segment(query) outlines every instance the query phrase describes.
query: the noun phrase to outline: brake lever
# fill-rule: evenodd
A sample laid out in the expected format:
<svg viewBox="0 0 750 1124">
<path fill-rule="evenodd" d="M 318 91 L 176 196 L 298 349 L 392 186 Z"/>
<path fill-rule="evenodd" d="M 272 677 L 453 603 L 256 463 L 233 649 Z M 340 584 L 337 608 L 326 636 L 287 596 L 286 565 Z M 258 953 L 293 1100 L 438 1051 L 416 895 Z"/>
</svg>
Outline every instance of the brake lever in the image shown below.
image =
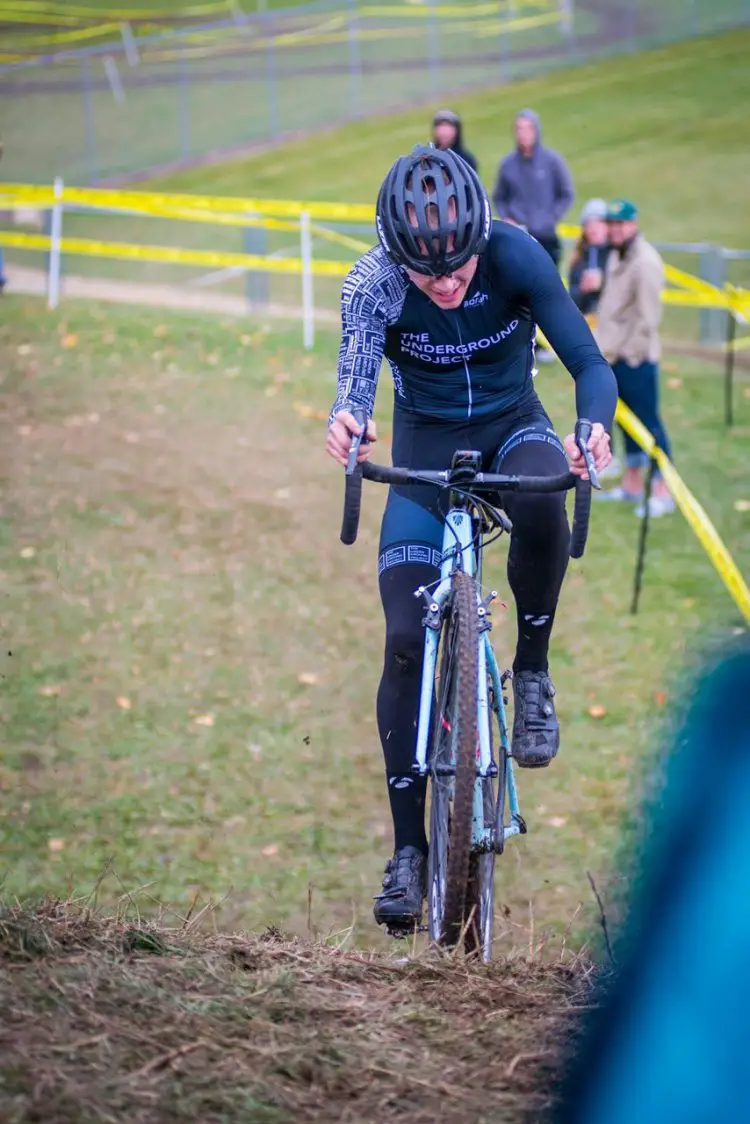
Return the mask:
<svg viewBox="0 0 750 1124">
<path fill-rule="evenodd" d="M 352 436 L 352 442 L 350 448 L 349 455 L 344 475 L 351 476 L 357 467 L 360 447 L 363 442 L 367 445 L 367 425 L 368 421 L 366 411 L 360 407 L 354 407 L 351 411 L 352 415 L 360 426 L 361 430 L 360 434 Z"/>
<path fill-rule="evenodd" d="M 588 443 L 593 427 L 591 422 L 587 419 L 581 418 L 576 422 L 575 431 L 575 439 L 577 447 L 583 457 L 592 487 L 601 490 L 601 485 L 591 450 L 588 447 Z"/>
</svg>

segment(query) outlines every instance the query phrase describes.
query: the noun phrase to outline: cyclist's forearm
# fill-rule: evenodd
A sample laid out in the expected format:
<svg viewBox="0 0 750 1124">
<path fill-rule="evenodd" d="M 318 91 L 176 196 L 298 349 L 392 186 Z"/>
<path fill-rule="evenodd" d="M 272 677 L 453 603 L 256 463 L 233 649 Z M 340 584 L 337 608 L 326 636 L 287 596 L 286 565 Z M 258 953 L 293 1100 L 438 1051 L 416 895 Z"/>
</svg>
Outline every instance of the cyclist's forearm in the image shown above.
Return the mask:
<svg viewBox="0 0 750 1124">
<path fill-rule="evenodd" d="M 329 424 L 340 410 L 350 410 L 354 407 L 364 408 L 369 418 L 373 415 L 381 357 L 367 356 L 350 346 L 345 338 L 342 342 L 338 368 L 337 392 L 329 418 Z"/>
<path fill-rule="evenodd" d="M 610 367 L 602 357 L 600 359 L 589 364 L 575 376 L 577 417 L 588 418 L 592 422 L 600 422 L 608 432 L 611 432 L 617 400 L 617 387 L 614 375 Z"/>
</svg>

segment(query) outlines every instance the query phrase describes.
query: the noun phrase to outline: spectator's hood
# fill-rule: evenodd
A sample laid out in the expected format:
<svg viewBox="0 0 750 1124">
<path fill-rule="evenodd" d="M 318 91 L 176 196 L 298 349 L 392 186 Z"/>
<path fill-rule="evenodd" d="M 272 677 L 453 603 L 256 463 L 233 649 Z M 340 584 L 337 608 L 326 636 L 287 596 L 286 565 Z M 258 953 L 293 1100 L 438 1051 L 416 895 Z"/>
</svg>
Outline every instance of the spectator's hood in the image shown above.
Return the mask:
<svg viewBox="0 0 750 1124">
<path fill-rule="evenodd" d="M 449 109 L 442 109 L 437 112 L 433 119 L 432 126 L 433 130 L 439 124 L 444 123 L 448 123 L 454 126 L 456 130 L 456 138 L 453 146 L 454 150 L 462 151 L 463 146 L 462 121 L 458 114 Z"/>
<path fill-rule="evenodd" d="M 517 113 L 513 123 L 520 118 L 524 118 L 529 120 L 534 124 L 536 131 L 536 146 L 540 145 L 542 141 L 542 130 L 540 117 L 535 111 L 529 108 L 524 108 Z"/>
</svg>

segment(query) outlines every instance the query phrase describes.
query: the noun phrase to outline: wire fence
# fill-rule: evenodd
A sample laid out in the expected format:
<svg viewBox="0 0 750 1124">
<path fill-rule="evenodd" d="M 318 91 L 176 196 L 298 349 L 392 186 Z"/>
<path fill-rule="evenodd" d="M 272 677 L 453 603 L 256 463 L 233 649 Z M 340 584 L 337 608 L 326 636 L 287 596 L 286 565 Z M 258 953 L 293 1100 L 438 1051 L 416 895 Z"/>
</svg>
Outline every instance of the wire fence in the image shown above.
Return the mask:
<svg viewBox="0 0 750 1124">
<path fill-rule="evenodd" d="M 548 69 L 750 23 L 750 0 L 525 0 L 449 3 L 444 0 L 368 5 L 356 0 L 318 0 L 299 8 L 273 9 L 250 16 L 227 3 L 229 17 L 187 27 L 183 23 L 151 30 L 108 11 L 107 23 L 52 31 L 42 23 L 7 24 L 0 4 L 0 95 L 5 176 L 16 181 L 47 182 L 54 173 L 71 183 L 92 184 L 152 169 L 168 169 L 404 106 L 439 100 L 446 94 L 525 77 Z"/>
</svg>

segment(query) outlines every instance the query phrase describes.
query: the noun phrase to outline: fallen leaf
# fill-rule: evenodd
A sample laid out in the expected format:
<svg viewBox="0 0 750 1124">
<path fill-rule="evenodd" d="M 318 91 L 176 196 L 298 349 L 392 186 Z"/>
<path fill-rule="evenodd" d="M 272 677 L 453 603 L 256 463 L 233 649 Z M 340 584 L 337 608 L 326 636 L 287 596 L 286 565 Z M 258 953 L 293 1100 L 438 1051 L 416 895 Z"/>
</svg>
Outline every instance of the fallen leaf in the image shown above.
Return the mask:
<svg viewBox="0 0 750 1124">
<path fill-rule="evenodd" d="M 603 718 L 607 712 L 605 707 L 600 704 L 594 704 L 589 707 L 588 713 L 592 718 L 599 719 Z"/>
<path fill-rule="evenodd" d="M 744 499 L 739 499 L 734 502 L 734 509 L 740 512 L 745 512 L 750 511 L 750 500 Z"/>
<path fill-rule="evenodd" d="M 262 848 L 261 853 L 264 857 L 271 857 L 276 856 L 279 852 L 279 846 L 275 844 L 270 844 Z"/>
<path fill-rule="evenodd" d="M 223 827 L 230 828 L 240 827 L 244 825 L 246 821 L 244 816 L 238 814 L 233 816 L 224 821 Z"/>
<path fill-rule="evenodd" d="M 78 343 L 78 335 L 74 333 L 66 333 L 61 340 L 61 346 L 65 349 L 71 349 L 76 347 Z"/>
<path fill-rule="evenodd" d="M 31 344 L 22 344 L 18 346 L 17 351 L 18 355 L 22 356 L 26 356 L 30 354 L 32 350 Z"/>
<path fill-rule="evenodd" d="M 45 697 L 52 697 L 60 695 L 62 689 L 60 685 L 54 684 L 50 684 L 40 687 L 38 693 Z"/>
<path fill-rule="evenodd" d="M 558 828 L 562 827 L 566 825 L 568 821 L 567 817 L 553 816 L 548 820 L 548 824 L 553 827 Z"/>
<path fill-rule="evenodd" d="M 669 372 L 674 371 L 678 369 L 678 365 L 673 362 L 666 361 L 662 363 L 662 370 Z"/>
<path fill-rule="evenodd" d="M 48 841 L 48 848 L 51 853 L 59 853 L 65 848 L 65 841 L 61 838 L 50 838 Z"/>
<path fill-rule="evenodd" d="M 278 488 L 274 493 L 275 498 L 285 500 L 289 498 L 291 494 L 290 489 L 286 488 Z"/>
<path fill-rule="evenodd" d="M 657 706 L 662 707 L 666 704 L 668 696 L 664 691 L 658 690 L 654 692 L 654 700 Z"/>
<path fill-rule="evenodd" d="M 119 696 L 116 700 L 118 707 L 124 710 L 130 710 L 132 707 L 132 703 L 130 699 L 123 696 Z"/>
<path fill-rule="evenodd" d="M 215 720 L 214 715 L 210 714 L 206 714 L 195 717 L 194 724 L 205 727 L 213 727 Z"/>
<path fill-rule="evenodd" d="M 252 342 L 252 337 L 246 334 L 240 335 L 240 343 L 244 346 L 249 346 Z"/>
<path fill-rule="evenodd" d="M 695 598 L 685 598 L 682 602 L 683 607 L 688 608 L 692 608 L 695 604 Z"/>
<path fill-rule="evenodd" d="M 672 390 L 680 389 L 683 385 L 682 379 L 678 377 L 668 378 L 666 383 L 667 387 Z"/>
<path fill-rule="evenodd" d="M 745 387 L 743 390 L 743 396 L 746 398 L 750 398 L 750 387 Z"/>
<path fill-rule="evenodd" d="M 25 559 L 29 559 L 35 557 L 36 552 L 35 548 L 31 546 L 28 546 L 21 549 L 20 553 L 20 557 Z"/>
<path fill-rule="evenodd" d="M 298 683 L 305 685 L 315 685 L 318 681 L 318 675 L 311 672 L 303 672 L 298 675 Z"/>
<path fill-rule="evenodd" d="M 167 326 L 162 324 L 155 327 L 153 331 L 153 335 L 158 338 L 163 338 L 169 335 L 169 330 Z"/>
</svg>

